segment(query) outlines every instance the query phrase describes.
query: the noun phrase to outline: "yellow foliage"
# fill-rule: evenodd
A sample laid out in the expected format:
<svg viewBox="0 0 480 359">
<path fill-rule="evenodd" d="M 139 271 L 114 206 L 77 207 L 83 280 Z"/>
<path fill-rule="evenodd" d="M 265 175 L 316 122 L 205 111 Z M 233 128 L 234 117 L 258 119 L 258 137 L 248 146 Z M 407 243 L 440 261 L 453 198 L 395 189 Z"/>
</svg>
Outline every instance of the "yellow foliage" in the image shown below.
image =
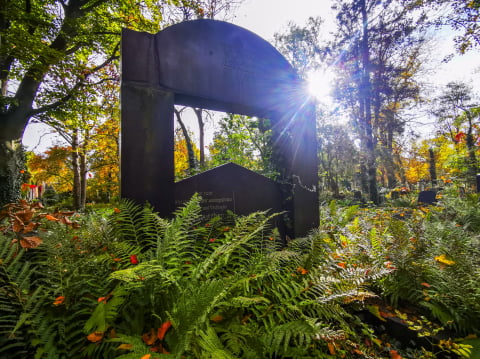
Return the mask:
<svg viewBox="0 0 480 359">
<path fill-rule="evenodd" d="M 185 138 L 181 135 L 178 132 L 175 137 L 174 150 L 174 172 L 175 178 L 181 178 L 185 177 L 186 172 L 189 168 L 188 153 L 187 144 Z M 194 157 L 198 160 L 199 156 L 199 149 L 193 144 Z"/>
</svg>

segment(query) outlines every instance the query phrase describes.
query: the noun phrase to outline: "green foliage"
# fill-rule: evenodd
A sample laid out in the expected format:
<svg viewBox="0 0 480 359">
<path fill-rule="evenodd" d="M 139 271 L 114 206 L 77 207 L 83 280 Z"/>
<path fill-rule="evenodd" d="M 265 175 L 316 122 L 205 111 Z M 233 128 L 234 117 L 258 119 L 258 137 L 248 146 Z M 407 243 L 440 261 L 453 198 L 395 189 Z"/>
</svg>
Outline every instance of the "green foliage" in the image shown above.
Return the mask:
<svg viewBox="0 0 480 359">
<path fill-rule="evenodd" d="M 479 241 L 477 233 L 479 219 L 477 195 L 469 195 L 463 198 L 456 196 L 444 196 L 436 206 L 412 208 L 412 206 L 402 208 L 366 209 L 362 219 L 345 227 L 351 232 L 344 235 L 351 241 L 352 235 L 370 236 L 370 245 L 368 252 L 375 255 L 382 254 L 378 259 L 382 260 L 395 270 L 388 276 L 382 278 L 374 284 L 375 292 L 381 292 L 393 306 L 398 307 L 405 303 L 418 307 L 420 311 L 437 320 L 445 327 L 464 334 L 479 332 L 479 307 L 480 293 L 478 289 L 479 275 Z M 337 213 L 337 221 L 341 223 L 343 217 Z M 366 257 L 359 256 L 364 262 Z"/>
<path fill-rule="evenodd" d="M 15 358 L 139 358 L 148 354 L 153 358 L 282 358 L 385 357 L 390 349 L 381 345 L 371 345 L 373 338 L 372 330 L 354 314 L 367 307 L 381 318 L 385 315 L 377 304 L 381 294 L 397 307 L 407 302 L 421 309 L 426 318 L 421 323 L 430 323 L 433 317 L 446 327 L 462 333 L 479 334 L 478 251 L 476 197 L 444 199 L 435 208 L 377 208 L 341 207 L 333 201 L 321 211 L 321 226 L 307 237 L 290 240 L 283 248 L 269 225 L 272 216 L 263 211 L 237 218 L 227 226 L 218 219 L 202 222 L 199 196 L 194 196 L 171 220 L 161 219 L 151 208 L 124 201 L 114 210 L 102 215 L 94 212 L 75 219 L 82 227 L 75 229 L 52 216 L 40 213 L 40 224 L 33 234 L 40 236 L 43 242 L 35 248 L 23 249 L 20 241 L 13 241 L 12 227 L 4 226 L 0 235 L 0 356 Z M 463 353 L 469 348 L 456 342 L 443 341 L 438 350 Z M 414 328 L 420 321 L 406 319 Z M 391 312 L 402 318 L 400 311 Z"/>
<path fill-rule="evenodd" d="M 226 226 L 217 219 L 203 224 L 199 205 L 201 199 L 197 195 L 170 220 L 160 219 L 149 206 L 139 206 L 127 201 L 121 203 L 108 217 L 93 213 L 75 219 L 82 227 L 75 229 L 51 215 L 43 213 L 35 233 L 44 241 L 34 248 L 23 249 L 6 225 L 1 236 L 0 264 L 2 285 L 0 293 L 0 354 L 15 358 L 31 357 L 40 358 L 137 358 L 156 351 L 155 357 L 163 358 L 168 350 L 174 357 L 216 358 L 323 357 L 330 342 L 335 342 L 338 353 L 350 353 L 362 337 L 354 329 L 363 327 L 345 307 L 347 303 L 360 302 L 369 295 L 366 285 L 372 278 L 386 274 L 384 270 L 370 269 L 371 273 L 339 267 L 330 256 L 335 246 L 319 232 L 306 238 L 293 240 L 281 251 L 268 224 L 272 216 L 262 212 L 236 218 L 233 225 Z"/>
<path fill-rule="evenodd" d="M 15 358 L 69 358 L 82 357 L 82 351 L 88 343 L 83 332 L 83 326 L 94 308 L 98 297 L 107 294 L 112 286 L 108 278 L 113 261 L 111 256 L 102 261 L 103 249 L 107 243 L 101 218 L 83 218 L 83 229 L 74 229 L 56 220 L 51 214 L 50 220 L 42 219 L 38 232 L 44 242 L 36 248 L 23 248 L 13 240 L 9 232 L 0 234 L 0 266 L 1 274 L 0 306 L 1 318 L 0 355 Z M 117 243 L 111 252 L 116 256 L 123 245 Z"/>
<path fill-rule="evenodd" d="M 215 132 L 212 145 L 210 147 L 210 157 L 209 166 L 218 166 L 229 162 L 233 162 L 271 178 L 277 176 L 278 169 L 274 168 L 271 162 L 272 156 L 272 146 L 271 139 L 272 133 L 271 126 L 268 120 L 252 118 L 239 115 L 229 115 L 229 117 L 222 118 L 218 124 L 219 130 Z"/>
</svg>

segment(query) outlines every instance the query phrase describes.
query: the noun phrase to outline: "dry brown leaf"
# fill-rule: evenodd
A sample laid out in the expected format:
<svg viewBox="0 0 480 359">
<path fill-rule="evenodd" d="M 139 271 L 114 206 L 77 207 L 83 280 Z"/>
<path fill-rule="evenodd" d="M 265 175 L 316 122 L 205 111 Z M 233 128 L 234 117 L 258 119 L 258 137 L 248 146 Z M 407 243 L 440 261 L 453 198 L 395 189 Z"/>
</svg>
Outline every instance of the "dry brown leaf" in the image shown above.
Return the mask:
<svg viewBox="0 0 480 359">
<path fill-rule="evenodd" d="M 24 238 L 20 239 L 20 243 L 21 247 L 26 248 L 35 248 L 39 246 L 42 242 L 42 240 L 40 237 L 34 236 L 30 236 L 32 237 L 22 237 Z"/>
<path fill-rule="evenodd" d="M 29 222 L 31 221 L 33 217 L 34 211 L 29 209 L 24 209 L 26 210 L 18 211 L 15 214 L 15 215 L 24 222 Z"/>
<path fill-rule="evenodd" d="M 23 230 L 24 233 L 28 233 L 33 231 L 41 224 L 37 222 L 29 222 L 25 227 Z"/>
<path fill-rule="evenodd" d="M 22 220 L 17 216 L 15 216 L 13 217 L 12 230 L 17 233 L 18 233 L 22 232 L 24 228 L 24 224 Z"/>
</svg>

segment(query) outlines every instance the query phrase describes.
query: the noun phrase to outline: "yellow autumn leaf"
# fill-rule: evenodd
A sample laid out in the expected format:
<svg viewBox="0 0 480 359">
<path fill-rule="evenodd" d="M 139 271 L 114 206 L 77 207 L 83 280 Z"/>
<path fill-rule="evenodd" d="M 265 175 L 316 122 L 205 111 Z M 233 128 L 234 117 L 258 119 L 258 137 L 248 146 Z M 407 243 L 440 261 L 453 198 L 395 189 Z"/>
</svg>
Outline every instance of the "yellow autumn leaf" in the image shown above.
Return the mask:
<svg viewBox="0 0 480 359">
<path fill-rule="evenodd" d="M 124 344 L 119 345 L 117 349 L 130 350 L 134 347 L 133 346 L 132 344 L 128 344 L 124 343 Z"/>
<path fill-rule="evenodd" d="M 455 263 L 455 261 L 447 259 L 445 254 L 441 254 L 443 255 L 437 256 L 436 255 L 435 260 L 440 263 L 447 265 L 454 265 Z"/>
<path fill-rule="evenodd" d="M 380 309 L 378 305 L 368 305 L 367 308 L 370 312 L 371 313 L 376 317 L 382 321 L 386 321 L 386 320 L 381 314 Z"/>
</svg>

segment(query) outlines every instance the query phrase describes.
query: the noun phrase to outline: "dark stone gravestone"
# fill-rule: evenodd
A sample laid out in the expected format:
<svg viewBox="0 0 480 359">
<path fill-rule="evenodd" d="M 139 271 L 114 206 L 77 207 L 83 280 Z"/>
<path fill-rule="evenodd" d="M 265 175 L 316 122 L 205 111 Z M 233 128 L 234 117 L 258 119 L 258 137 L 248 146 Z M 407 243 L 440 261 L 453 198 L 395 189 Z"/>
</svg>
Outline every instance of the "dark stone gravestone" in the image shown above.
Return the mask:
<svg viewBox="0 0 480 359">
<path fill-rule="evenodd" d="M 246 215 L 259 210 L 271 210 L 271 213 L 278 213 L 283 211 L 282 194 L 281 186 L 273 180 L 256 173 L 234 163 L 229 163 L 185 179 L 175 183 L 175 207 L 179 207 L 188 201 L 192 197 L 194 193 L 199 193 L 202 197 L 201 208 L 202 206 L 202 215 L 207 219 L 217 216 L 223 216 L 227 210 L 239 215 Z M 273 224 L 278 227 L 283 227 L 280 215 Z"/>
<path fill-rule="evenodd" d="M 363 202 L 363 199 L 362 192 L 358 190 L 354 190 L 356 191 L 353 191 L 354 200 L 358 201 Z"/>
<path fill-rule="evenodd" d="M 419 192 L 418 199 L 418 203 L 428 204 L 432 204 L 436 202 L 436 191 L 432 190 L 427 190 Z"/>
<path fill-rule="evenodd" d="M 284 57 L 267 42 L 251 32 L 235 25 L 219 21 L 203 19 L 173 25 L 156 34 L 141 33 L 124 29 L 122 33 L 121 138 L 121 196 L 142 203 L 149 201 L 162 216 L 171 216 L 175 208 L 175 194 L 173 149 L 174 141 L 174 105 L 177 104 L 271 119 L 275 164 L 280 174 L 279 181 L 289 187 L 282 195 L 282 209 L 287 210 L 293 226 L 290 236 L 302 236 L 318 225 L 319 215 L 317 187 L 318 181 L 315 113 L 314 106 L 307 93 L 305 84 Z M 252 209 L 261 209 L 263 205 L 260 199 Z M 228 169 L 220 170 L 223 176 L 228 176 Z M 249 183 L 243 193 L 253 187 Z M 216 188 L 209 188 L 206 192 L 215 192 Z M 229 185 L 236 187 L 234 178 Z M 222 185 L 222 192 L 228 189 Z"/>
</svg>

